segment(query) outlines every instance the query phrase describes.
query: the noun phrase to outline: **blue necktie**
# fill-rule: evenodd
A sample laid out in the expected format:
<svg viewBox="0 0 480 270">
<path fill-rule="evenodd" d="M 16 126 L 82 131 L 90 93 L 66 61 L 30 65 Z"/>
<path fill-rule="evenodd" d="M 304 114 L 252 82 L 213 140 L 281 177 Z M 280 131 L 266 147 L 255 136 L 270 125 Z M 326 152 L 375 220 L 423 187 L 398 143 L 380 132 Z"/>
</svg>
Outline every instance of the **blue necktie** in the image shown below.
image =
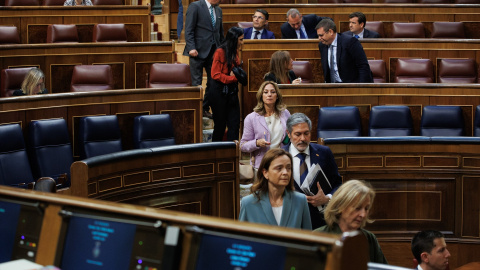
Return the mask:
<svg viewBox="0 0 480 270">
<path fill-rule="evenodd" d="M 212 6 L 210 6 L 210 12 L 212 24 L 213 28 L 215 28 L 215 20 L 214 11 L 214 7 Z"/>
<path fill-rule="evenodd" d="M 330 75 L 331 83 L 335 83 L 336 81 L 336 76 L 334 66 L 335 66 L 334 61 L 334 54 L 333 45 L 330 45 L 330 64 L 329 62 Z"/>
<path fill-rule="evenodd" d="M 359 39 L 359 36 L 358 35 L 354 35 L 355 38 Z"/>
<path fill-rule="evenodd" d="M 305 161 L 306 157 L 306 154 L 304 153 L 300 153 L 296 155 L 300 160 L 300 185 L 302 185 L 308 173 L 308 169 L 307 165 Z"/>
<path fill-rule="evenodd" d="M 300 39 L 307 39 L 307 38 L 304 34 L 301 28 L 300 27 L 299 33 L 300 31 Z"/>
</svg>

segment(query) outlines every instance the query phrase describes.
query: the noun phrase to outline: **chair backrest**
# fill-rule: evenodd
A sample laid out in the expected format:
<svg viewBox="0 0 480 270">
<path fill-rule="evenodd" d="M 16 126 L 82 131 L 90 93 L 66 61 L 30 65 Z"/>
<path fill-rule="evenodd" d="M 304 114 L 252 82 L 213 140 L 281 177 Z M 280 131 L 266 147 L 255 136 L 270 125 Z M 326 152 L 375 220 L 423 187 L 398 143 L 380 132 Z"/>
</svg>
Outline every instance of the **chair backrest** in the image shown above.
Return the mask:
<svg viewBox="0 0 480 270">
<path fill-rule="evenodd" d="M 7 69 L 3 69 L 1 73 L 0 94 L 1 97 L 7 97 L 12 96 L 14 91 L 20 89 L 21 89 L 21 85 L 27 74 L 30 71 L 31 67 L 27 68 L 19 68 Z"/>
<path fill-rule="evenodd" d="M 237 23 L 238 27 L 245 29 L 246 28 L 253 27 L 253 22 L 251 21 L 249 22 L 239 22 Z"/>
<path fill-rule="evenodd" d="M 0 143 L 0 185 L 17 185 L 21 183 L 30 183 L 34 181 L 29 162 L 24 140 L 22 130 L 19 124 L 10 124 L 6 125 L 0 125 Z"/>
<path fill-rule="evenodd" d="M 383 23 L 382 21 L 367 21 L 366 25 L 365 26 L 366 29 L 377 32 L 380 36 L 380 38 L 384 38 L 385 36 L 384 28 Z"/>
<path fill-rule="evenodd" d="M 318 0 L 318 3 L 343 3 L 343 1 L 339 0 Z"/>
<path fill-rule="evenodd" d="M 33 189 L 37 191 L 40 191 L 50 193 L 56 193 L 57 187 L 56 189 L 56 184 L 55 180 L 49 177 L 42 177 L 36 181 Z"/>
<path fill-rule="evenodd" d="M 475 114 L 474 125 L 474 136 L 476 137 L 480 137 L 480 106 L 479 104 L 476 108 Z"/>
<path fill-rule="evenodd" d="M 5 0 L 5 6 L 39 6 L 40 4 L 40 0 Z"/>
<path fill-rule="evenodd" d="M 135 117 L 134 122 L 133 134 L 134 146 L 136 148 L 148 148 L 172 145 L 174 145 L 175 141 L 173 127 L 171 120 L 170 115 L 166 114 L 157 114 L 155 115 L 144 115 Z"/>
<path fill-rule="evenodd" d="M 343 0 L 343 3 L 372 3 L 372 0 Z"/>
<path fill-rule="evenodd" d="M 17 27 L 15 26 L 0 26 L 0 44 L 18 44 L 20 43 L 20 39 Z"/>
<path fill-rule="evenodd" d="M 425 38 L 425 30 L 423 24 L 419 22 L 404 23 L 394 22 L 392 25 L 392 38 Z"/>
<path fill-rule="evenodd" d="M 480 4 L 480 0 L 455 0 L 455 4 Z"/>
<path fill-rule="evenodd" d="M 53 24 L 48 26 L 47 31 L 47 43 L 78 43 L 79 41 L 78 33 L 76 25 L 70 24 L 72 25 L 64 24 Z"/>
<path fill-rule="evenodd" d="M 29 144 L 32 168 L 35 178 L 46 177 L 51 177 L 55 179 L 64 174 L 70 175 L 70 167 L 73 162 L 73 153 L 66 121 L 63 119 L 49 119 L 29 122 Z"/>
<path fill-rule="evenodd" d="M 190 66 L 186 64 L 179 64 L 157 63 L 153 63 L 150 68 L 149 78 L 146 87 L 149 88 L 157 88 L 176 87 L 180 87 L 191 86 L 191 79 Z"/>
<path fill-rule="evenodd" d="M 100 90 L 110 90 L 114 88 L 113 74 L 110 65 L 76 65 L 73 71 L 71 85 L 70 90 L 73 92 L 97 91 Z"/>
<path fill-rule="evenodd" d="M 477 71 L 475 67 L 475 59 L 440 59 L 438 66 L 438 74 L 437 83 L 450 83 L 459 84 L 472 83 L 476 83 L 477 79 Z"/>
<path fill-rule="evenodd" d="M 399 83 L 434 83 L 434 78 L 433 65 L 430 59 L 401 59 L 400 57 L 397 61 L 395 72 L 394 82 Z"/>
<path fill-rule="evenodd" d="M 293 61 L 293 70 L 296 76 L 301 78 L 302 79 L 302 83 L 314 83 L 314 79 L 313 70 L 311 63 L 308 61 Z"/>
<path fill-rule="evenodd" d="M 95 24 L 94 28 L 93 29 L 93 42 L 127 42 L 127 34 L 125 24 Z"/>
<path fill-rule="evenodd" d="M 452 2 L 449 0 L 418 0 L 418 3 L 423 4 L 449 4 Z"/>
<path fill-rule="evenodd" d="M 384 0 L 385 3 L 414 3 L 414 0 Z"/>
<path fill-rule="evenodd" d="M 43 3 L 44 6 L 63 6 L 65 1 L 66 0 L 44 0 Z"/>
<path fill-rule="evenodd" d="M 105 116 L 100 116 L 84 117 L 80 119 L 79 128 L 79 142 L 81 146 L 80 157 L 82 159 L 122 151 L 121 135 L 118 121 L 116 115 L 107 115 Z"/>
<path fill-rule="evenodd" d="M 124 5 L 123 0 L 92 0 L 92 4 L 96 6 L 97 5 Z"/>
<path fill-rule="evenodd" d="M 265 0 L 234 0 L 233 3 L 236 4 L 265 4 Z"/>
<path fill-rule="evenodd" d="M 368 60 L 369 65 L 372 72 L 374 83 L 385 83 L 387 82 L 387 78 L 386 65 L 384 61 L 385 60 L 380 59 L 378 60 Z"/>
<path fill-rule="evenodd" d="M 420 136 L 464 136 L 464 124 L 462 111 L 459 106 L 425 106 L 422 112 Z"/>
<path fill-rule="evenodd" d="M 352 137 L 356 137 L 361 136 L 361 123 L 360 114 L 358 108 L 354 106 L 346 106 L 344 107 L 320 107 L 319 112 L 317 130 L 317 134 L 318 138 Z"/>
<path fill-rule="evenodd" d="M 412 118 L 410 109 L 406 106 L 373 106 L 371 109 L 369 123 L 369 136 L 375 137 L 392 136 L 408 136 L 412 135 L 413 129 Z"/>
<path fill-rule="evenodd" d="M 465 32 L 464 26 L 463 22 L 433 22 L 432 27 L 432 31 L 431 38 L 462 38 L 462 39 L 466 37 Z"/>
</svg>

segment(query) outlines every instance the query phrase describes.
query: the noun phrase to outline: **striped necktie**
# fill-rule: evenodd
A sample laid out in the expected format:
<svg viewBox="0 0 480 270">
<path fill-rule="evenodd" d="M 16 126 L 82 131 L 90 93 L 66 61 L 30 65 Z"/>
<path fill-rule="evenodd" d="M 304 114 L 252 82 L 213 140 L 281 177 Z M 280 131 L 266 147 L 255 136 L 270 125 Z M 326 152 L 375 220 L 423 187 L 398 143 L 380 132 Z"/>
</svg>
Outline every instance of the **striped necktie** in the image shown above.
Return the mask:
<svg viewBox="0 0 480 270">
<path fill-rule="evenodd" d="M 211 6 L 210 7 L 210 12 L 212 24 L 213 28 L 215 28 L 215 22 L 214 9 L 213 5 Z"/>
<path fill-rule="evenodd" d="M 258 39 L 258 34 L 261 33 L 257 30 L 255 30 L 254 33 L 254 39 Z"/>
<path fill-rule="evenodd" d="M 333 45 L 330 45 L 330 61 L 329 65 L 330 73 L 330 79 L 331 83 L 335 83 L 336 81 L 336 76 L 334 66 L 334 52 Z"/>
<path fill-rule="evenodd" d="M 302 185 L 308 173 L 308 169 L 307 165 L 305 161 L 306 157 L 306 154 L 304 153 L 300 153 L 296 155 L 300 160 L 300 185 Z"/>
</svg>

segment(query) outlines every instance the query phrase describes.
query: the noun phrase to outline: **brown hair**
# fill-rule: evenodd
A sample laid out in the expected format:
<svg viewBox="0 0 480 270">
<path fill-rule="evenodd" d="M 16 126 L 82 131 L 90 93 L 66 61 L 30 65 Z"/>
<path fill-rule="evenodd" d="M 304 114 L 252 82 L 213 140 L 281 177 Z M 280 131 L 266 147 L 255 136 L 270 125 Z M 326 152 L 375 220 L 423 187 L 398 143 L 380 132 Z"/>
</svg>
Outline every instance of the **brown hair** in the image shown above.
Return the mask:
<svg viewBox="0 0 480 270">
<path fill-rule="evenodd" d="M 291 58 L 291 57 L 288 51 L 277 51 L 272 54 L 270 61 L 270 69 L 268 74 L 272 74 L 276 77 L 279 82 L 283 84 L 287 84 L 289 79 L 288 75 L 288 71 L 287 67 L 290 62 Z"/>
<path fill-rule="evenodd" d="M 268 170 L 273 160 L 277 159 L 279 157 L 284 156 L 288 156 L 293 167 L 293 160 L 292 155 L 288 152 L 282 149 L 278 148 L 274 148 L 269 150 L 264 156 L 261 162 L 257 172 L 257 181 L 251 186 L 251 191 L 258 200 L 260 200 L 261 194 L 268 194 L 268 179 L 264 178 L 263 170 Z M 294 191 L 293 176 L 293 172 L 292 172 L 289 183 L 285 190 Z"/>
<path fill-rule="evenodd" d="M 285 110 L 286 106 L 283 102 L 283 96 L 278 86 L 275 82 L 271 81 L 266 81 L 261 84 L 256 94 L 257 102 L 257 104 L 253 110 L 255 112 L 261 115 L 265 115 L 266 112 L 264 103 L 263 98 L 263 92 L 266 86 L 270 84 L 274 86 L 275 89 L 277 94 L 277 98 L 275 104 L 274 113 L 278 116 L 280 116 L 281 112 Z"/>
</svg>

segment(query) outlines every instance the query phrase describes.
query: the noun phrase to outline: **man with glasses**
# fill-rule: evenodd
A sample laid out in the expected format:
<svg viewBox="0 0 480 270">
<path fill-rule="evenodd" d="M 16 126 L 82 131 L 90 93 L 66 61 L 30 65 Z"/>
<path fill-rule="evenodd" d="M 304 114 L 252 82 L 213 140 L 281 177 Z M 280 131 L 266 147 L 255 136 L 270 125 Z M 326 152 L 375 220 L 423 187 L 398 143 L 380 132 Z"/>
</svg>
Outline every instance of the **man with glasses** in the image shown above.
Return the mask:
<svg viewBox="0 0 480 270">
<path fill-rule="evenodd" d="M 252 17 L 253 21 L 253 27 L 245 28 L 244 31 L 244 39 L 275 39 L 274 33 L 270 31 L 269 31 L 265 28 L 268 23 L 269 15 L 267 11 L 262 9 L 257 9 Z"/>
<path fill-rule="evenodd" d="M 323 19 L 316 27 L 318 38 L 320 42 L 318 46 L 321 54 L 321 60 L 324 77 L 326 83 L 373 83 L 373 78 L 367 58 L 362 46 L 357 38 L 354 38 L 353 36 L 337 33 L 335 23 L 329 19 Z"/>
<path fill-rule="evenodd" d="M 281 29 L 282 39 L 313 39 L 317 38 L 315 27 L 322 19 L 331 19 L 327 17 L 321 17 L 314 14 L 310 14 L 304 16 L 296 9 L 291 8 L 287 13 L 287 22 L 281 25 Z"/>
</svg>

